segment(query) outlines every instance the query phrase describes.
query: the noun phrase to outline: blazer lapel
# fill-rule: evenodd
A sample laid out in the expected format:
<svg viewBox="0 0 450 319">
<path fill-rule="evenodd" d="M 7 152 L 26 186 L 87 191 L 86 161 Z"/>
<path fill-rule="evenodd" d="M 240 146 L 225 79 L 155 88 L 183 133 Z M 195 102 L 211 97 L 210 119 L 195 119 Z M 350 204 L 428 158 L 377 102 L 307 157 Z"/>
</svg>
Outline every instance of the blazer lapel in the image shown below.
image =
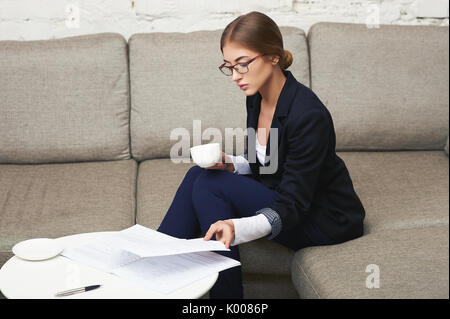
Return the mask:
<svg viewBox="0 0 450 319">
<path fill-rule="evenodd" d="M 296 92 L 296 86 L 295 84 L 296 80 L 290 71 L 282 70 L 282 71 L 286 77 L 286 81 L 279 96 L 274 114 L 272 120 L 267 143 L 265 161 L 264 166 L 270 166 L 270 148 L 271 134 L 273 135 L 276 130 L 277 132 L 277 141 L 279 145 L 284 127 L 284 121 L 289 112 L 292 102 Z M 253 128 L 256 134 L 262 96 L 257 92 L 252 106 L 249 112 L 249 127 Z M 255 145 L 248 145 L 248 146 L 255 150 Z M 258 166 L 262 166 L 261 165 L 257 159 Z"/>
</svg>

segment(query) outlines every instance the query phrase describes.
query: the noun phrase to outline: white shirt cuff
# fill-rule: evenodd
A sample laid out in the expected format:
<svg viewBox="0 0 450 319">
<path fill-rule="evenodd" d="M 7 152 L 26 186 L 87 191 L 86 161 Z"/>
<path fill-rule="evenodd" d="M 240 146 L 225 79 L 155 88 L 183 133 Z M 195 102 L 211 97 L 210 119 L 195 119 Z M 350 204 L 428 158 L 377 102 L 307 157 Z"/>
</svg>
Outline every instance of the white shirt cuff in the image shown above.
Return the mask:
<svg viewBox="0 0 450 319">
<path fill-rule="evenodd" d="M 233 246 L 243 243 L 255 240 L 261 238 L 270 234 L 272 230 L 271 224 L 266 216 L 262 214 L 259 214 L 254 216 L 234 219 L 230 219 L 233 221 L 234 227 L 235 236 L 233 240 L 230 245 Z"/>
<path fill-rule="evenodd" d="M 242 175 L 247 174 L 252 174 L 249 163 L 245 157 L 241 155 L 240 156 L 228 155 L 226 156 L 228 156 L 232 159 L 235 170 L 233 173 L 237 173 Z"/>
</svg>

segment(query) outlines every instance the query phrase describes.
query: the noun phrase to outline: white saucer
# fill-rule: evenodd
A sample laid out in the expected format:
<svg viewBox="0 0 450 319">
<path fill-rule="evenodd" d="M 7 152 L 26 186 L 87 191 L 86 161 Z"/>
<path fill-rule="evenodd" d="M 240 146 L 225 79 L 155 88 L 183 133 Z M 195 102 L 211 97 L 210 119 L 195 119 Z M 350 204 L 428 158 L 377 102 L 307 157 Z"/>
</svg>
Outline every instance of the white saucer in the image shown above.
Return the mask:
<svg viewBox="0 0 450 319">
<path fill-rule="evenodd" d="M 39 260 L 43 260 L 51 258 L 60 254 L 64 248 L 60 243 L 53 239 L 45 238 L 34 238 L 36 239 L 31 239 L 20 242 L 13 246 L 12 251 L 17 257 L 27 260 L 32 260 L 34 261 Z"/>
</svg>

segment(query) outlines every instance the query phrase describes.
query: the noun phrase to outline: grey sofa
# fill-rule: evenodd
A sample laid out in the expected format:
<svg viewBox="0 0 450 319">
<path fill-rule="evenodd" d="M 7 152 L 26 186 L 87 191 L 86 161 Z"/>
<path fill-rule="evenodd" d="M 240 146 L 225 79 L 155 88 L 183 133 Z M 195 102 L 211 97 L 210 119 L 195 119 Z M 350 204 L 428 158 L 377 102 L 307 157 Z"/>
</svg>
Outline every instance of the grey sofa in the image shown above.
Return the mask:
<svg viewBox="0 0 450 319">
<path fill-rule="evenodd" d="M 159 226 L 185 173 L 194 163 L 173 163 L 168 156 L 174 141 L 169 138 L 173 128 L 186 128 L 192 139 L 194 120 L 201 120 L 201 132 L 209 128 L 246 127 L 245 96 L 229 78 L 223 76 L 217 68 L 223 58 L 218 44 L 222 30 L 185 33 L 160 33 L 134 34 L 127 40 L 119 34 L 105 33 L 36 41 L 0 41 L 0 267 L 12 256 L 11 247 L 21 240 L 38 237 L 52 238 L 84 232 L 121 230 L 136 223 L 155 229 Z M 290 68 L 297 80 L 313 89 L 332 114 L 337 138 L 336 149 L 347 165 L 356 191 L 366 209 L 365 236 L 337 245 L 309 247 L 296 252 L 264 238 L 240 246 L 245 298 L 449 298 L 449 160 L 448 156 L 449 108 L 449 56 L 447 27 L 381 25 L 379 29 L 371 29 L 362 24 L 316 23 L 307 33 L 295 27 L 281 27 L 285 48 L 293 52 L 294 62 Z"/>
</svg>

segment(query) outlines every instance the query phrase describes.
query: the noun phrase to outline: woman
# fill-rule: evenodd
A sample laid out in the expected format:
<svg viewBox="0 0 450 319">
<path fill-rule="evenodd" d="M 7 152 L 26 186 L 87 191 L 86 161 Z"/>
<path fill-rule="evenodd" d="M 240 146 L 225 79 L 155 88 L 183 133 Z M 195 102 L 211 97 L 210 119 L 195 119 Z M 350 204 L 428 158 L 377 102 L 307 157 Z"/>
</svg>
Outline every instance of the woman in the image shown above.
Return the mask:
<svg viewBox="0 0 450 319">
<path fill-rule="evenodd" d="M 225 62 L 219 68 L 225 75 L 229 75 L 247 96 L 247 128 L 255 128 L 256 137 L 247 136 L 247 147 L 249 152 L 241 156 L 228 155 L 222 152 L 222 162 L 206 169 L 194 166 L 188 170 L 158 231 L 180 238 L 194 238 L 201 230 L 205 240 L 215 239 L 223 242 L 230 251 L 220 251 L 219 254 L 240 260 L 238 244 L 266 236 L 278 243 L 294 250 L 310 246 L 336 244 L 362 236 L 365 211 L 356 193 L 344 161 L 335 154 L 335 134 L 331 115 L 315 94 L 307 87 L 297 81 L 287 69 L 293 61 L 291 53 L 283 48 L 282 36 L 276 23 L 267 16 L 258 12 L 251 12 L 235 19 L 224 29 L 221 39 L 221 49 Z M 243 298 L 241 267 L 234 267 L 221 272 L 210 292 L 210 298 Z M 269 167 L 273 157 L 277 162 L 275 173 L 265 174 L 263 169 Z M 278 137 L 275 150 L 271 156 L 269 145 L 273 137 Z M 248 160 L 251 152 L 256 155 L 256 160 Z"/>
</svg>

